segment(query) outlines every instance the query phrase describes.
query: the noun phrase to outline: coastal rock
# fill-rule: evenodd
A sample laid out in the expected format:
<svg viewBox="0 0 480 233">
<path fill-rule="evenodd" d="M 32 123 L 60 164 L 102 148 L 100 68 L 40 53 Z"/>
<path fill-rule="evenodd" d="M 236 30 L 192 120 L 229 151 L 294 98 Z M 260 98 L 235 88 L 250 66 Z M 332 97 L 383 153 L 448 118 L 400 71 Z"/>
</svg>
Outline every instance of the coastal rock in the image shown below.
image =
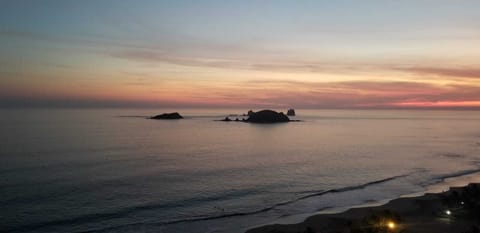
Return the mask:
<svg viewBox="0 0 480 233">
<path fill-rule="evenodd" d="M 167 120 L 178 119 L 183 119 L 183 117 L 177 112 L 173 112 L 175 113 L 162 113 L 164 114 L 154 116 L 149 119 L 158 119 L 163 120 L 163 119 Z"/>
<path fill-rule="evenodd" d="M 220 121 L 224 121 L 228 122 L 233 121 L 228 117 L 226 117 L 222 120 Z"/>
<path fill-rule="evenodd" d="M 249 110 L 247 114 L 247 116 L 250 116 L 255 113 L 251 110 Z"/>
<path fill-rule="evenodd" d="M 295 110 L 293 109 L 288 109 L 287 114 L 287 116 L 295 116 Z"/>
<path fill-rule="evenodd" d="M 271 110 L 263 110 L 261 111 L 252 113 L 246 121 L 246 122 L 255 123 L 276 123 L 289 122 L 290 120 L 287 116 L 282 113 L 279 113 L 275 111 Z"/>
</svg>

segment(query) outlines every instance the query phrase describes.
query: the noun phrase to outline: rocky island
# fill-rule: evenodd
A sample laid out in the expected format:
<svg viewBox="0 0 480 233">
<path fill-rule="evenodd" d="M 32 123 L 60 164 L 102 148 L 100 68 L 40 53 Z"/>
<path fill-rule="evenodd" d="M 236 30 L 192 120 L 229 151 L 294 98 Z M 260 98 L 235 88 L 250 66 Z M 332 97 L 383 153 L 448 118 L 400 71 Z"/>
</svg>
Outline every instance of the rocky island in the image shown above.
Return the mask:
<svg viewBox="0 0 480 233">
<path fill-rule="evenodd" d="M 255 112 L 251 112 L 249 115 L 248 119 L 246 119 L 246 122 L 255 123 L 280 123 L 289 122 L 290 120 L 286 115 L 281 112 L 280 113 L 272 110 L 261 110 L 263 111 Z"/>
<path fill-rule="evenodd" d="M 296 114 L 295 115 L 295 110 L 293 109 L 288 109 L 287 114 L 287 116 L 295 116 Z"/>
<path fill-rule="evenodd" d="M 284 123 L 294 121 L 300 121 L 298 120 L 290 120 L 289 117 L 282 112 L 278 112 L 271 110 L 266 109 L 268 110 L 263 110 L 256 112 L 250 110 L 249 109 L 248 114 L 243 114 L 243 116 L 248 116 L 248 118 L 247 119 L 243 118 L 241 119 L 237 118 L 234 120 L 230 119 L 228 116 L 221 120 L 216 120 L 219 121 L 229 122 L 233 121 L 237 122 L 258 123 L 266 123 L 264 124 L 273 123 Z"/>
<path fill-rule="evenodd" d="M 150 117 L 150 119 L 163 120 L 168 120 L 179 119 L 183 119 L 183 118 L 178 112 L 174 112 L 172 113 L 164 113 L 160 115 L 155 115 L 157 116 Z"/>
</svg>

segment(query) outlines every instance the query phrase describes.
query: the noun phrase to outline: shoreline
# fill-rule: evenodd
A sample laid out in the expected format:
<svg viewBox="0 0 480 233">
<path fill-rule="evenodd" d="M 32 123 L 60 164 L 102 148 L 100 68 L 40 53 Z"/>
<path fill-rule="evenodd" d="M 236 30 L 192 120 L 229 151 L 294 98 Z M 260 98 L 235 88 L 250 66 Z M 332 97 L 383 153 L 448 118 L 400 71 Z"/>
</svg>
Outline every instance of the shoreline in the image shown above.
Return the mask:
<svg viewBox="0 0 480 233">
<path fill-rule="evenodd" d="M 402 195 L 397 198 L 377 201 L 354 206 L 331 208 L 314 213 L 300 215 L 303 220 L 295 221 L 286 221 L 277 220 L 268 224 L 250 227 L 245 233 L 305 233 L 320 232 L 324 233 L 333 232 L 425 232 L 456 232 L 480 232 L 480 173 L 473 173 L 453 178 L 447 178 L 437 183 L 427 186 L 424 191 L 410 194 Z M 372 218 L 376 218 L 376 228 L 372 230 Z M 389 229 L 388 224 L 394 222 L 395 228 Z M 471 190 L 478 190 L 477 194 L 471 196 Z M 456 212 L 451 215 L 446 215 L 447 210 Z M 444 201 L 451 198 L 455 199 L 454 203 Z M 467 196 L 459 198 L 458 193 Z M 464 203 L 468 198 L 468 206 Z M 378 220 L 379 216 L 385 220 Z M 472 217 L 472 207 L 474 212 Z"/>
</svg>

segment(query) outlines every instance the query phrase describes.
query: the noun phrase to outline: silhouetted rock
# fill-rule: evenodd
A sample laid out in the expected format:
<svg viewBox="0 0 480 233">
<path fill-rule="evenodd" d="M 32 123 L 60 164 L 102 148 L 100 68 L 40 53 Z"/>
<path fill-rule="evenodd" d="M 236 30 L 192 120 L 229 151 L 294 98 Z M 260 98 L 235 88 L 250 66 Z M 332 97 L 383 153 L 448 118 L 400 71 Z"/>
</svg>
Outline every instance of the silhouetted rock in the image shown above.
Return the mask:
<svg viewBox="0 0 480 233">
<path fill-rule="evenodd" d="M 226 117 L 222 120 L 220 121 L 228 121 L 226 122 L 232 121 L 229 117 Z"/>
<path fill-rule="evenodd" d="M 247 114 L 247 116 L 250 116 L 255 113 L 251 110 L 249 110 Z"/>
<path fill-rule="evenodd" d="M 293 109 L 289 109 L 287 112 L 287 116 L 295 116 L 295 110 Z"/>
<path fill-rule="evenodd" d="M 175 113 L 164 113 L 160 115 L 156 115 L 156 116 L 149 118 L 152 119 L 158 119 L 163 120 L 163 119 L 167 120 L 176 119 L 183 119 L 183 117 L 177 112 L 173 112 Z"/>
<path fill-rule="evenodd" d="M 282 113 L 279 113 L 272 110 L 263 110 L 261 111 L 252 113 L 246 121 L 246 122 L 255 123 L 274 123 L 289 122 L 290 120 L 287 116 Z"/>
</svg>

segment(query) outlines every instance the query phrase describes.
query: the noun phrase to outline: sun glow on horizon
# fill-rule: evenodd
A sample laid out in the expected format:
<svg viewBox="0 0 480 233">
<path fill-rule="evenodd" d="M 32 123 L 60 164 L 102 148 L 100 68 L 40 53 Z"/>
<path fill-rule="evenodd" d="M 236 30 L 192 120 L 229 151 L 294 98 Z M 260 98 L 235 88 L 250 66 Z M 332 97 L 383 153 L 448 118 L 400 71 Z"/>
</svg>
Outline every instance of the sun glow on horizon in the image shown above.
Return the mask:
<svg viewBox="0 0 480 233">
<path fill-rule="evenodd" d="M 333 2 L 306 1 L 301 3 L 285 2 L 219 2 L 215 1 L 175 3 L 171 2 L 145 2 L 141 5 L 128 1 L 120 4 L 108 0 L 99 4 L 85 2 L 59 3 L 52 1 L 51 8 L 39 3 L 22 4 L 7 2 L 0 12 L 0 106 L 47 105 L 54 102 L 59 105 L 123 105 L 228 107 L 292 106 L 305 108 L 480 108 L 480 33 L 479 29 L 480 16 L 476 10 L 480 7 L 478 2 L 420 1 L 386 2 L 368 1 L 361 2 L 349 1 L 349 5 Z M 19 12 L 27 12 L 26 17 L 18 18 Z M 130 9 L 128 15 L 122 14 L 124 9 Z"/>
</svg>

